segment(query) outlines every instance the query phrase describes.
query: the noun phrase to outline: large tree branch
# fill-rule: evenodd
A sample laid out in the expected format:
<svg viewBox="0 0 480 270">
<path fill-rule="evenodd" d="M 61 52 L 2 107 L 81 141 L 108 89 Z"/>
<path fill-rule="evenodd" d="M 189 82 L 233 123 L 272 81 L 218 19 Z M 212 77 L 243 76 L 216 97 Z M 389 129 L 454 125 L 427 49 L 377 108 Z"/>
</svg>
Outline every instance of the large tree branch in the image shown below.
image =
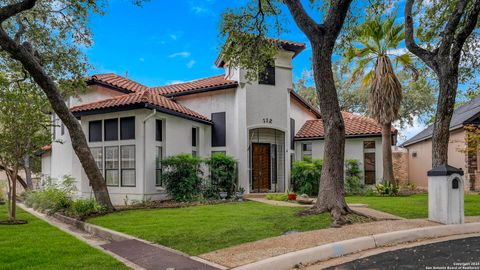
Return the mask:
<svg viewBox="0 0 480 270">
<path fill-rule="evenodd" d="M 37 0 L 25 0 L 20 2 L 2 7 L 1 9 L 0 7 L 0 23 L 2 23 L 6 20 L 14 16 L 23 11 L 33 8 Z"/>
<path fill-rule="evenodd" d="M 284 2 L 287 6 L 295 21 L 297 25 L 306 36 L 311 40 L 317 38 L 319 34 L 323 32 L 323 28 L 311 18 L 305 10 L 300 0 L 284 0 Z"/>
<path fill-rule="evenodd" d="M 430 67 L 434 70 L 438 69 L 437 68 L 434 59 L 436 55 L 432 52 L 420 47 L 415 41 L 414 32 L 414 28 L 412 11 L 415 0 L 407 0 L 405 6 L 404 14 L 405 20 L 405 41 L 407 49 L 421 59 Z"/>
<path fill-rule="evenodd" d="M 352 0 L 337 0 L 335 1 L 331 1 L 331 5 L 329 9 L 328 13 L 323 24 L 327 30 L 328 35 L 335 41 L 339 34 L 343 26 L 346 17 L 348 13 L 348 10 Z"/>
<path fill-rule="evenodd" d="M 472 8 L 468 15 L 466 16 L 465 21 L 463 28 L 459 31 L 454 40 L 452 48 L 451 57 L 455 58 L 460 56 L 463 46 L 467 39 L 471 34 L 476 27 L 478 19 L 480 12 L 480 0 L 475 0 L 473 4 Z"/>
<path fill-rule="evenodd" d="M 455 9 L 452 14 L 446 25 L 444 30 L 441 35 L 442 35 L 442 39 L 439 46 L 439 55 L 449 55 L 451 46 L 454 40 L 454 36 L 463 15 L 464 15 L 466 6 L 467 6 L 468 0 L 458 0 Z"/>
<path fill-rule="evenodd" d="M 24 189 L 27 189 L 27 185 L 25 181 L 21 177 L 21 176 L 17 174 L 16 178 L 19 183 L 21 184 Z M 10 172 L 9 173 L 13 174 L 14 173 L 11 169 L 7 168 L 4 166 L 0 164 L 0 171 L 2 170 L 6 172 L 6 173 Z M 8 169 L 8 172 L 7 171 Z"/>
</svg>

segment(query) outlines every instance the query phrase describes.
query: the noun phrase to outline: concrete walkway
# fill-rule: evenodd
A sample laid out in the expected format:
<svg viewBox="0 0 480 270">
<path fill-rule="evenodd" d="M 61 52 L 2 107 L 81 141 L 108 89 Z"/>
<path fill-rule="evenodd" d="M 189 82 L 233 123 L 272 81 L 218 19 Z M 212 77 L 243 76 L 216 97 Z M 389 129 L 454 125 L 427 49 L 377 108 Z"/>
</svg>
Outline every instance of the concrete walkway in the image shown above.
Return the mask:
<svg viewBox="0 0 480 270">
<path fill-rule="evenodd" d="M 188 257 L 188 255 L 139 239 L 93 225 L 88 224 L 84 226 L 95 227 L 95 231 L 102 230 L 102 232 L 94 235 L 78 228 L 72 225 L 61 221 L 56 218 L 38 212 L 20 203 L 16 204 L 25 211 L 71 235 L 95 248 L 105 252 L 126 265 L 132 269 L 141 270 L 145 269 L 150 270 L 189 270 L 193 269 L 204 270 L 214 270 L 225 269 L 220 266 L 217 267 L 209 262 L 199 258 L 193 257 Z M 110 239 L 118 239 L 116 242 Z"/>
</svg>

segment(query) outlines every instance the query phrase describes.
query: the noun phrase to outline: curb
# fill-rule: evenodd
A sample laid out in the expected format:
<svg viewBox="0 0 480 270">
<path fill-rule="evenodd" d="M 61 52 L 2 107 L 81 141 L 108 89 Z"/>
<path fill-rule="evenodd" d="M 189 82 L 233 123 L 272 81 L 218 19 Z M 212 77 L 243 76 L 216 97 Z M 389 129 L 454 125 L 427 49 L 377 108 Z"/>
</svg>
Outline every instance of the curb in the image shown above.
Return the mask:
<svg viewBox="0 0 480 270">
<path fill-rule="evenodd" d="M 458 225 L 447 225 L 427 227 L 379 234 L 357 238 L 327 244 L 293 252 L 273 257 L 238 267 L 232 269 L 236 270 L 288 270 L 302 263 L 309 263 L 326 260 L 351 254 L 361 251 L 415 241 L 462 234 L 480 233 L 480 223 L 469 223 Z"/>
</svg>

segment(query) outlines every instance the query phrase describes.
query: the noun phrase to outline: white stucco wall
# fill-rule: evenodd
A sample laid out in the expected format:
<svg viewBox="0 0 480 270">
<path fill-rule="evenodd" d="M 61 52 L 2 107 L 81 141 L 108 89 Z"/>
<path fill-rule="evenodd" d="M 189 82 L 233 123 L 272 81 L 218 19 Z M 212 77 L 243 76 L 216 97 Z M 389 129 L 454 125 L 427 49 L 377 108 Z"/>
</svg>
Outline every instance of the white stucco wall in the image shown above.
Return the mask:
<svg viewBox="0 0 480 270">
<path fill-rule="evenodd" d="M 367 138 L 347 138 L 345 144 L 345 160 L 352 159 L 358 160 L 360 163 L 360 167 L 363 176 L 364 166 L 364 155 L 363 141 L 375 141 L 375 166 L 376 174 L 375 178 L 377 183 L 381 182 L 383 176 L 382 153 L 382 144 L 381 137 L 369 137 Z M 302 143 L 312 143 L 312 157 L 318 159 L 325 159 L 324 154 L 324 140 L 310 140 L 308 141 L 297 141 L 295 146 L 296 156 L 298 160 L 302 158 Z"/>
</svg>

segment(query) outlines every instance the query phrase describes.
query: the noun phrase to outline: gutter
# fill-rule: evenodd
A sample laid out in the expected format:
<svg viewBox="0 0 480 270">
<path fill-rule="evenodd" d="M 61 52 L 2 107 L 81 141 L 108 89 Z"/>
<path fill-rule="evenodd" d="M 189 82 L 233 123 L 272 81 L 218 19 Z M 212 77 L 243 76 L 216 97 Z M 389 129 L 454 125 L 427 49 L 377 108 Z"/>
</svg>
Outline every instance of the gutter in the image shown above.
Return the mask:
<svg viewBox="0 0 480 270">
<path fill-rule="evenodd" d="M 143 196 L 145 196 L 146 190 L 146 137 L 147 139 L 146 132 L 146 122 L 151 118 L 157 113 L 157 109 L 153 109 L 152 113 L 146 116 L 143 120 L 143 189 L 142 196 L 144 200 L 147 199 Z"/>
</svg>

